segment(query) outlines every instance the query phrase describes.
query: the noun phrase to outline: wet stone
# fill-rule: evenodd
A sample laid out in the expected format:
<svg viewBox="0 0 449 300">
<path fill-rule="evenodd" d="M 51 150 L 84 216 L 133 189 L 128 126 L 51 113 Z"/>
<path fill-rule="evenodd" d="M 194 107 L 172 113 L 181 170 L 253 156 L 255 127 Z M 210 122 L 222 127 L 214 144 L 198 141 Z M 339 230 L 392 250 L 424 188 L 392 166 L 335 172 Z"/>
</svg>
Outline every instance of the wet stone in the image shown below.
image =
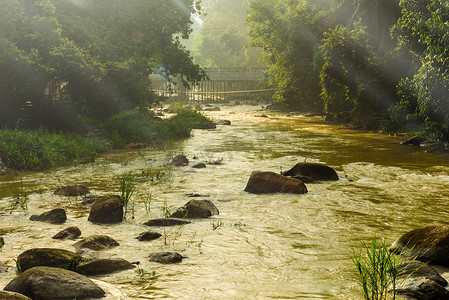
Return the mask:
<svg viewBox="0 0 449 300">
<path fill-rule="evenodd" d="M 55 224 L 60 224 L 64 223 L 67 219 L 66 213 L 64 209 L 53 209 L 53 210 L 43 213 L 40 215 L 32 215 L 30 218 L 31 221 L 37 221 L 50 223 Z"/>
<path fill-rule="evenodd" d="M 81 234 L 81 232 L 79 228 L 77 227 L 69 227 L 59 232 L 51 238 L 56 239 L 74 239 L 78 238 Z"/>
<path fill-rule="evenodd" d="M 184 257 L 180 254 L 176 252 L 160 252 L 158 253 L 154 253 L 149 255 L 149 261 L 151 262 L 155 262 L 163 264 L 169 264 L 180 263 Z"/>
<path fill-rule="evenodd" d="M 149 231 L 145 232 L 143 232 L 139 234 L 136 238 L 137 239 L 140 241 L 151 241 L 160 238 L 162 235 L 160 233 Z"/>
<path fill-rule="evenodd" d="M 182 225 L 191 223 L 190 221 L 177 219 L 173 218 L 161 218 L 159 219 L 153 219 L 143 223 L 143 225 L 150 226 L 158 226 L 162 227 L 173 226 Z"/>
</svg>

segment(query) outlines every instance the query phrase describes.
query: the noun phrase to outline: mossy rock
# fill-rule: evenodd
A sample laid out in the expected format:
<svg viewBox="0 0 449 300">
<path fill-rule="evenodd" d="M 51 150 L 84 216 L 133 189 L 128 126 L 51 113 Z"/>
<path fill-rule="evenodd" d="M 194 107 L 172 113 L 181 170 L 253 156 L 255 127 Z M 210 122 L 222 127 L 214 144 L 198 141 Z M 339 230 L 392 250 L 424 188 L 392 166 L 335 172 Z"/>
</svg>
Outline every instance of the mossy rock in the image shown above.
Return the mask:
<svg viewBox="0 0 449 300">
<path fill-rule="evenodd" d="M 151 262 L 155 262 L 163 264 L 171 264 L 178 263 L 182 262 L 182 261 L 184 257 L 180 254 L 176 252 L 160 252 L 156 253 L 153 253 L 149 255 L 149 261 Z"/>
<path fill-rule="evenodd" d="M 48 267 L 35 267 L 26 271 L 11 281 L 3 290 L 15 292 L 28 296 L 34 300 L 69 300 L 76 299 L 101 298 L 105 296 L 105 292 L 88 278 L 77 273 L 64 269 Z"/>
<path fill-rule="evenodd" d="M 207 218 L 214 215 L 218 215 L 219 211 L 215 205 L 209 200 L 191 200 L 184 205 L 184 206 L 180 208 L 174 213 L 169 217 L 174 218 Z"/>
<path fill-rule="evenodd" d="M 60 224 L 64 223 L 67 219 L 66 213 L 64 209 L 53 209 L 53 210 L 43 213 L 40 215 L 32 215 L 30 218 L 31 221 L 36 221 L 45 222 L 53 224 Z"/>
<path fill-rule="evenodd" d="M 266 172 L 254 171 L 251 175 L 245 189 L 246 192 L 257 194 L 284 193 L 298 194 L 302 194 L 307 193 L 307 189 L 303 182 L 297 179 L 290 178 L 277 174 L 273 172 Z"/>
<path fill-rule="evenodd" d="M 55 195 L 66 196 L 80 196 L 85 195 L 90 193 L 90 191 L 88 187 L 81 185 L 68 185 L 70 186 L 65 186 L 57 188 L 54 192 Z"/>
<path fill-rule="evenodd" d="M 33 248 L 35 249 L 30 249 L 20 254 L 17 259 L 17 263 L 21 270 L 21 271 L 25 271 L 31 268 L 38 266 L 44 266 L 60 268 L 74 270 L 81 259 L 79 255 L 74 252 L 62 249 L 50 248 Z"/>
<path fill-rule="evenodd" d="M 314 181 L 336 181 L 340 179 L 334 169 L 326 165 L 317 163 L 310 163 L 304 162 L 302 163 L 297 163 L 294 167 L 287 171 L 282 173 L 282 175 L 292 177 L 301 178 L 298 176 L 302 176 L 310 178 Z"/>
<path fill-rule="evenodd" d="M 77 269 L 77 272 L 84 275 L 99 275 L 108 274 L 116 272 L 121 271 L 132 269 L 137 267 L 128 261 L 120 258 L 114 258 L 112 259 L 95 259 L 85 262 L 80 263 Z"/>
<path fill-rule="evenodd" d="M 32 300 L 32 299 L 26 296 L 15 292 L 1 291 L 0 292 L 0 299 L 5 300 Z"/>
<path fill-rule="evenodd" d="M 105 235 L 92 235 L 78 242 L 73 245 L 77 251 L 84 248 L 90 249 L 96 251 L 104 250 L 119 246 L 119 244 L 117 241 L 110 237 Z"/>
<path fill-rule="evenodd" d="M 394 242 L 390 249 L 392 252 L 400 254 L 407 259 L 411 260 L 416 259 L 423 262 L 445 266 L 449 266 L 449 225 L 432 225 L 424 227 L 418 228 L 408 232 L 401 236 L 398 240 Z"/>
<path fill-rule="evenodd" d="M 113 195 L 112 196 L 100 197 L 95 201 L 91 208 L 88 220 L 94 223 L 103 224 L 112 224 L 119 223 L 123 221 L 123 205 L 121 200 L 119 196 Z"/>
</svg>

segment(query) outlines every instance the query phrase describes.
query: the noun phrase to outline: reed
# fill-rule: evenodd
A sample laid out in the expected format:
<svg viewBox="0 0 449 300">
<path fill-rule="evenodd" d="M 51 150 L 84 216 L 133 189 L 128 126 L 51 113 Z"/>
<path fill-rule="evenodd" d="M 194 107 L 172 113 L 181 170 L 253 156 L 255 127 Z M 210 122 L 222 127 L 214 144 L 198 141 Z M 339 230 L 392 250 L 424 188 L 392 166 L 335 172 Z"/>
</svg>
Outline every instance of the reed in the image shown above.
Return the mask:
<svg viewBox="0 0 449 300">
<path fill-rule="evenodd" d="M 120 198 L 122 202 L 124 211 L 124 217 L 126 220 L 126 217 L 128 212 L 128 208 L 131 203 L 131 198 L 136 189 L 136 176 L 130 171 L 117 176 L 117 181 L 119 182 L 120 188 L 120 194 L 121 192 Z M 134 210 L 133 208 L 133 212 L 134 214 Z"/>
<path fill-rule="evenodd" d="M 395 294 L 397 279 L 399 275 L 398 265 L 399 261 L 399 257 L 389 251 L 385 240 L 378 241 L 375 234 L 368 245 L 365 241 L 361 241 L 362 247 L 359 251 L 353 250 L 352 260 L 358 271 L 357 280 L 363 291 L 364 300 L 377 300 L 396 299 L 396 294 Z"/>
</svg>

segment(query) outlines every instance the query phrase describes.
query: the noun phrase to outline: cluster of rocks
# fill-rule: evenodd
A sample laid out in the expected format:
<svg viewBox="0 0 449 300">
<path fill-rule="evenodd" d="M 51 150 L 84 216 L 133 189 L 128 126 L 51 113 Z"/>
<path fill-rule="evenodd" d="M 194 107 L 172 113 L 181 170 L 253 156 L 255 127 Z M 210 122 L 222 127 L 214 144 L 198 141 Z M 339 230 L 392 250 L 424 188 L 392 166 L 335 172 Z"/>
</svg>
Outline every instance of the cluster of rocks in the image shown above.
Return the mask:
<svg viewBox="0 0 449 300">
<path fill-rule="evenodd" d="M 304 183 L 310 183 L 320 181 L 333 181 L 340 180 L 335 170 L 332 168 L 323 164 L 302 162 L 297 164 L 289 170 L 280 174 L 270 172 L 254 171 L 251 175 L 245 189 L 249 193 L 261 194 L 274 193 L 282 193 L 303 194 L 308 192 L 307 188 Z"/>
<path fill-rule="evenodd" d="M 172 159 L 171 166 L 178 167 L 184 167 L 189 165 L 190 164 L 190 160 L 184 155 L 178 155 Z M 211 160 L 211 161 L 200 162 L 193 165 L 192 164 L 192 168 L 199 169 L 208 167 L 206 166 L 208 165 L 221 165 L 221 161 L 220 160 L 216 160 L 216 161 Z"/>
<path fill-rule="evenodd" d="M 408 299 L 429 300 L 449 299 L 449 292 L 446 288 L 449 283 L 430 265 L 436 265 L 449 267 L 449 225 L 430 225 L 424 227 L 418 228 L 404 234 L 391 246 L 390 251 L 401 256 L 405 260 L 398 268 L 399 277 L 397 282 L 396 293 L 399 297 L 403 297 Z"/>
<path fill-rule="evenodd" d="M 444 143 L 436 141 L 430 141 L 423 137 L 415 136 L 403 142 L 400 143 L 403 145 L 419 146 L 424 149 L 426 149 L 425 152 L 428 153 L 443 153 L 448 151 L 445 147 Z"/>
<path fill-rule="evenodd" d="M 103 275 L 135 268 L 135 264 L 120 258 L 100 258 L 98 252 L 116 247 L 120 245 L 114 238 L 104 235 L 93 235 L 73 243 L 75 252 L 56 248 L 33 248 L 25 251 L 16 258 L 17 266 L 21 274 L 11 281 L 0 293 L 0 299 L 44 299 L 48 300 L 57 299 L 71 299 L 100 298 L 105 296 L 105 292 L 91 280 L 87 276 Z M 199 200 L 195 199 L 189 201 L 168 218 L 153 219 L 143 223 L 143 225 L 155 227 L 184 225 L 192 222 L 186 219 L 205 218 L 219 214 L 218 210 L 210 200 Z M 123 221 L 123 206 L 119 196 L 111 195 L 94 197 L 89 201 L 92 205 L 88 219 L 91 223 L 104 224 L 115 224 Z M 58 224 L 66 223 L 67 217 L 64 209 L 57 208 L 39 215 L 32 215 L 29 220 Z M 147 261 L 165 264 L 180 263 L 186 257 L 176 252 L 156 252 L 148 254 Z M 89 194 L 89 189 L 84 186 L 76 185 L 58 188 L 53 194 L 65 196 L 79 196 Z M 52 239 L 78 239 L 81 235 L 81 229 L 71 226 L 54 235 Z M 140 241 L 150 241 L 160 238 L 162 234 L 152 231 L 145 231 L 134 237 Z"/>
</svg>

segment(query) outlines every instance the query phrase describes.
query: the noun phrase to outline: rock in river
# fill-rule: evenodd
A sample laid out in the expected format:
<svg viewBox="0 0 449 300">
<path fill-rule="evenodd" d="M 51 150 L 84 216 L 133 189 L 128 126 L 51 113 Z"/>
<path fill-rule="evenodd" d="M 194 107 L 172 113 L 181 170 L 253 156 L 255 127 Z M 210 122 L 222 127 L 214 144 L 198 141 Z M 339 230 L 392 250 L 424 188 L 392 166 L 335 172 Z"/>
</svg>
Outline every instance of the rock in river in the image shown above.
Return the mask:
<svg viewBox="0 0 449 300">
<path fill-rule="evenodd" d="M 177 167 L 187 166 L 189 163 L 189 161 L 185 155 L 179 155 L 172 159 L 171 165 Z"/>
<path fill-rule="evenodd" d="M 297 179 L 290 178 L 277 174 L 273 172 L 266 172 L 254 171 L 251 175 L 249 180 L 245 189 L 246 192 L 257 194 L 279 193 L 283 193 L 302 194 L 307 193 L 307 189 L 303 182 Z"/>
<path fill-rule="evenodd" d="M 64 269 L 48 267 L 35 267 L 26 271 L 11 281 L 3 290 L 15 292 L 28 296 L 34 300 L 67 300 L 93 298 L 101 298 L 105 296 L 105 292 L 88 278 L 77 273 Z"/>
<path fill-rule="evenodd" d="M 69 227 L 59 232 L 51 238 L 56 239 L 74 239 L 78 238 L 81 234 L 80 228 L 72 226 L 74 227 Z"/>
<path fill-rule="evenodd" d="M 145 232 L 143 232 L 136 237 L 139 241 L 151 241 L 160 238 L 162 235 L 160 233 L 149 231 Z"/>
<path fill-rule="evenodd" d="M 85 248 L 97 251 L 108 249 L 118 246 L 120 245 L 117 241 L 110 237 L 105 235 L 92 235 L 78 242 L 73 245 L 78 252 L 81 249 Z"/>
<path fill-rule="evenodd" d="M 287 171 L 282 173 L 282 175 L 291 177 L 298 176 L 305 176 L 310 178 L 314 181 L 335 181 L 340 179 L 334 169 L 326 165 L 315 163 L 310 163 L 304 162 L 302 163 L 297 163 L 294 167 Z"/>
<path fill-rule="evenodd" d="M 215 205 L 209 200 L 191 200 L 182 207 L 178 208 L 179 209 L 170 216 L 172 218 L 207 218 L 214 215 L 218 215 L 219 211 Z"/>
<path fill-rule="evenodd" d="M 32 299 L 24 295 L 18 293 L 5 291 L 0 291 L 0 299 L 5 300 L 32 300 Z"/>
<path fill-rule="evenodd" d="M 177 219 L 173 218 L 161 218 L 159 219 L 153 219 L 143 223 L 143 225 L 150 226 L 158 226 L 162 227 L 173 226 L 182 225 L 191 223 L 190 221 Z"/>
<path fill-rule="evenodd" d="M 95 259 L 80 263 L 76 271 L 81 274 L 86 275 L 99 275 L 108 274 L 116 272 L 135 268 L 136 266 L 130 262 L 126 260 L 118 258 L 113 258 L 109 259 Z"/>
<path fill-rule="evenodd" d="M 76 267 L 81 258 L 78 254 L 67 250 L 62 249 L 48 248 L 34 248 L 25 251 L 18 256 L 17 261 L 17 265 L 20 266 L 21 271 L 25 271 L 31 268 L 38 266 L 46 266 L 50 267 L 63 268 L 75 270 Z"/>
<path fill-rule="evenodd" d="M 50 223 L 55 224 L 60 224 L 64 223 L 67 219 L 66 213 L 64 209 L 53 209 L 53 210 L 43 213 L 40 215 L 32 215 L 30 218 L 31 221 L 38 221 Z"/>
<path fill-rule="evenodd" d="M 81 185 L 68 185 L 70 186 L 65 186 L 57 188 L 54 192 L 54 195 L 67 196 L 81 196 L 90 193 L 90 191 L 88 187 Z"/>
<path fill-rule="evenodd" d="M 112 195 L 110 196 L 97 198 L 97 199 L 92 206 L 88 219 L 90 221 L 94 223 L 103 224 L 111 224 L 118 223 L 122 222 L 123 218 L 123 205 L 120 199 L 120 196 Z"/>
<path fill-rule="evenodd" d="M 392 245 L 390 250 L 395 253 L 399 253 L 404 257 L 411 260 L 416 259 L 423 262 L 445 266 L 449 266 L 449 225 L 431 225 L 424 227 L 418 228 L 404 234 L 396 241 Z"/>
<path fill-rule="evenodd" d="M 158 253 L 154 253 L 149 255 L 149 261 L 164 264 L 170 264 L 182 262 L 182 260 L 184 257 L 180 254 L 176 252 L 160 252 Z"/>
</svg>

